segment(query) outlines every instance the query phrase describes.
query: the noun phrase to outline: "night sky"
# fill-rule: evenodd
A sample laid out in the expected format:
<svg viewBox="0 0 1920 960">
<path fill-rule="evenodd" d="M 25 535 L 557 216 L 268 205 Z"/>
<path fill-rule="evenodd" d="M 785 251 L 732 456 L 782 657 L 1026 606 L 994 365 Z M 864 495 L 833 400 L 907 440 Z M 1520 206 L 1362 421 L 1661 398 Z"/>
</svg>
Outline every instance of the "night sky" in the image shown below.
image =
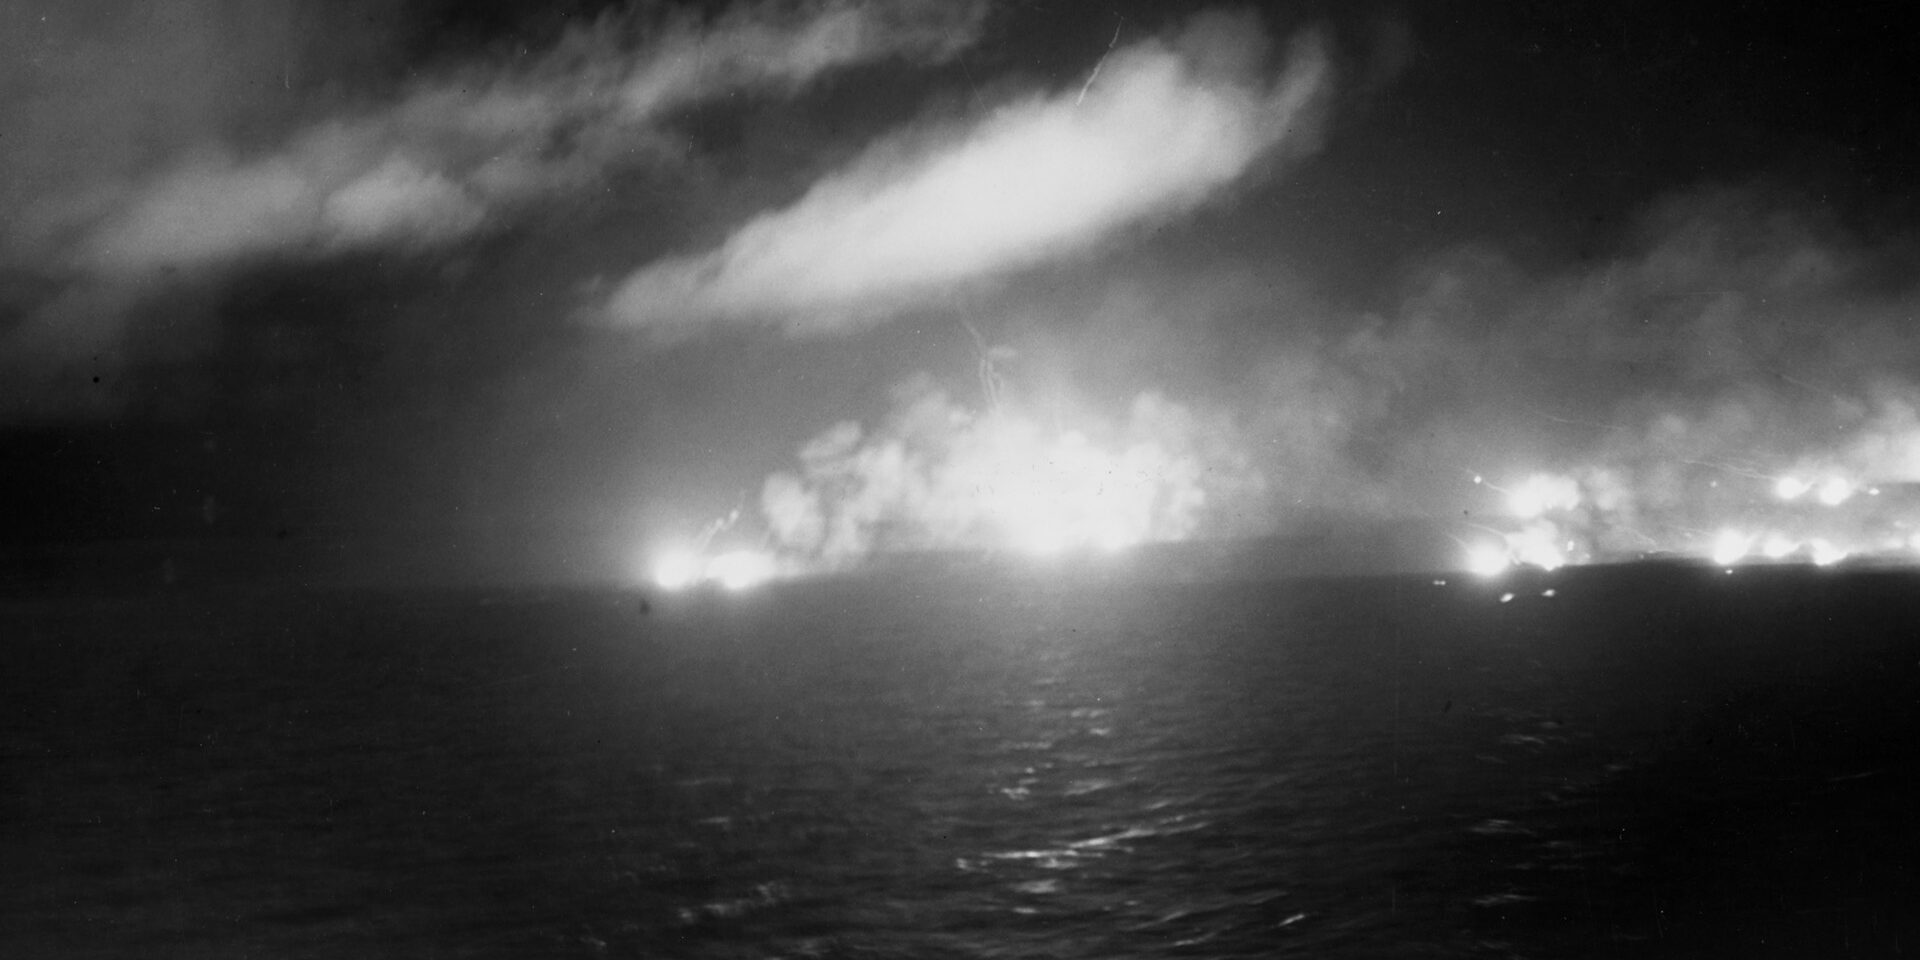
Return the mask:
<svg viewBox="0 0 1920 960">
<path fill-rule="evenodd" d="M 1059 541 L 1257 536 L 1328 523 L 1459 517 L 1494 528 L 1501 490 L 1535 474 L 1570 489 L 1554 528 L 1589 555 L 1699 546 L 1786 478 L 1859 487 L 1920 483 L 1919 109 L 1911 90 L 1920 45 L 1895 6 L 1752 3 L 1215 4 L 1050 2 L 598 3 L 11 0 L 0 4 L 0 434 L 6 542 L 33 555 L 78 544 L 199 544 L 327 575 L 602 579 L 630 575 L 656 543 L 703 538 L 764 544 L 797 562 L 841 564 L 897 549 L 992 546 L 1031 515 L 1109 499 L 1116 516 L 1059 522 Z M 1105 477 L 1094 494 L 1026 471 Z"/>
</svg>

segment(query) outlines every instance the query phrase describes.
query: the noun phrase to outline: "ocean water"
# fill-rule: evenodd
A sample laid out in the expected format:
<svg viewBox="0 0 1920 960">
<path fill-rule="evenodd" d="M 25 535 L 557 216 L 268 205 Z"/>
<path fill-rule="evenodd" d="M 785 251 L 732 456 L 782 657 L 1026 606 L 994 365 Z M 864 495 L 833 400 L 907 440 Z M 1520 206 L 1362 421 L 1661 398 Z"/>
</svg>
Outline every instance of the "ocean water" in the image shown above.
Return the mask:
<svg viewBox="0 0 1920 960">
<path fill-rule="evenodd" d="M 0 738 L 0 957 L 844 957 L 848 958 L 1902 956 L 1918 951 L 1914 734 L 1920 730 L 1920 578 L 1898 572 L 1645 567 L 1592 568 L 1490 582 L 1424 577 L 1177 582 L 1169 577 L 1072 575 L 1043 569 L 915 573 L 776 585 L 750 594 L 640 597 L 636 592 L 195 590 L 6 602 Z"/>
</svg>

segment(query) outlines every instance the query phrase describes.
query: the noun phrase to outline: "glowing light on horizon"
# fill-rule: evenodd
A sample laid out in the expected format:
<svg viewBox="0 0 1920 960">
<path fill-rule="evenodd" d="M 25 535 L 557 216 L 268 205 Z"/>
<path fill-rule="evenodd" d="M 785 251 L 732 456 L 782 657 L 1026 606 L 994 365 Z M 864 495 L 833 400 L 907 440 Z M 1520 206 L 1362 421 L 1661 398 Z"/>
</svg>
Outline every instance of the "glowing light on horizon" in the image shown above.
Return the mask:
<svg viewBox="0 0 1920 960">
<path fill-rule="evenodd" d="M 1570 478 L 1536 474 L 1507 493 L 1508 507 L 1513 514 L 1524 519 L 1532 519 L 1554 511 L 1572 510 L 1580 504 L 1580 494 L 1578 484 Z"/>
<path fill-rule="evenodd" d="M 1046 557 L 1117 553 L 1142 544 L 1185 540 L 1202 533 L 1207 514 L 1231 504 L 1253 505 L 1265 485 L 1236 423 L 1214 410 L 1195 411 L 1152 390 L 1137 394 L 1122 417 L 1107 417 L 1065 395 L 1043 417 L 994 392 L 990 353 L 982 360 L 989 408 L 982 411 L 956 401 L 928 377 L 902 384 L 892 413 L 871 431 L 856 421 L 841 421 L 799 447 L 798 467 L 773 473 L 763 485 L 760 505 L 772 544 L 792 562 L 827 570 L 855 566 L 890 552 L 958 549 Z"/>
<path fill-rule="evenodd" d="M 1118 551 L 1146 540 L 1153 528 L 1160 492 L 1153 480 L 1152 458 L 1144 448 L 1113 454 L 1095 445 L 1084 434 L 1070 431 L 1048 439 L 1028 422 L 1006 421 L 989 434 L 996 449 L 982 464 L 981 475 L 975 478 L 987 515 L 1013 549 L 1036 556 L 1052 556 L 1084 550 Z"/>
<path fill-rule="evenodd" d="M 1498 576 L 1511 566 L 1512 560 L 1507 550 L 1488 544 L 1480 544 L 1468 549 L 1466 561 L 1469 571 L 1479 576 L 1486 577 Z"/>
<path fill-rule="evenodd" d="M 653 564 L 652 573 L 654 581 L 661 588 L 671 591 L 679 591 L 697 583 L 703 577 L 704 565 L 697 552 L 685 549 L 671 549 L 660 555 Z"/>
<path fill-rule="evenodd" d="M 1729 529 L 1722 531 L 1714 537 L 1711 547 L 1711 559 L 1716 565 L 1727 566 L 1737 563 L 1748 555 L 1752 545 L 1752 537 L 1738 531 Z"/>
<path fill-rule="evenodd" d="M 1830 566 L 1845 559 L 1850 555 L 1847 551 L 1823 539 L 1814 539 L 1809 545 L 1811 552 L 1811 561 L 1818 566 Z"/>
<path fill-rule="evenodd" d="M 1560 568 L 1567 563 L 1567 555 L 1559 545 L 1557 530 L 1549 525 L 1535 525 L 1517 534 L 1508 536 L 1509 554 L 1518 562 L 1550 571 Z"/>
<path fill-rule="evenodd" d="M 1792 474 L 1762 472 L 1739 461 L 1688 460 L 1678 464 L 1578 466 L 1563 474 L 1535 473 L 1511 489 L 1485 484 L 1504 496 L 1502 518 L 1483 528 L 1503 541 L 1506 564 L 1552 570 L 1564 565 L 1658 557 L 1690 557 L 1729 570 L 1753 562 L 1829 566 L 1863 556 L 1877 563 L 1913 564 L 1920 559 L 1920 496 L 1867 482 L 1868 478 L 1896 471 L 1900 466 L 1860 466 L 1861 454 L 1832 450 L 1802 452 Z M 1476 571 L 1500 568 L 1484 546 L 1467 564 Z M 1913 464 L 1920 464 L 1920 428 L 1900 448 Z M 1658 502 L 1643 492 L 1649 483 L 1658 483 Z M 1693 468 L 1715 469 L 1717 476 L 1702 475 Z M 1920 495 L 1920 481 L 1910 486 Z"/>
<path fill-rule="evenodd" d="M 651 570 L 653 582 L 663 590 L 677 592 L 707 584 L 716 585 L 730 591 L 740 591 L 758 586 L 779 575 L 779 562 L 773 553 L 755 549 L 738 549 L 707 556 L 702 552 L 688 547 L 677 547 L 663 551 L 655 558 Z"/>
<path fill-rule="evenodd" d="M 729 590 L 738 591 L 755 587 L 773 578 L 777 569 L 774 557 L 768 552 L 756 550 L 736 550 L 716 555 L 705 565 L 705 578 Z"/>
<path fill-rule="evenodd" d="M 988 462 L 980 484 L 986 513 L 1008 543 L 1021 552 L 1048 557 L 1083 548 L 1117 549 L 1141 540 L 1149 524 L 1153 491 L 1149 485 L 1133 483 L 1120 463 L 1076 434 L 1067 434 L 1051 444 L 1017 430 L 999 437 L 1006 448 Z"/>
</svg>

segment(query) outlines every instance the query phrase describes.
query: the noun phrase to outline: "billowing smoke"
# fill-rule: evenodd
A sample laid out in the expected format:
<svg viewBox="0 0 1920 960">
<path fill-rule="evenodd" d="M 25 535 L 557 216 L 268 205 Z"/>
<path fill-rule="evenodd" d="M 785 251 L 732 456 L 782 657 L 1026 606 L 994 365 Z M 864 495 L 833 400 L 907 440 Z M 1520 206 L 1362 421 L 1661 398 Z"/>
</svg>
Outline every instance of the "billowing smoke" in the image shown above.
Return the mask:
<svg viewBox="0 0 1920 960">
<path fill-rule="evenodd" d="M 799 448 L 797 469 L 776 473 L 765 482 L 760 503 L 774 539 L 783 552 L 831 567 L 854 563 L 877 551 L 970 548 L 1047 554 L 1124 548 L 1138 543 L 1182 539 L 1214 528 L 1237 511 L 1257 509 L 1263 481 L 1246 458 L 1246 445 L 1233 421 L 1223 414 L 1198 412 L 1155 392 L 1141 393 L 1116 420 L 1077 414 L 1069 424 L 1006 404 L 977 410 L 958 403 L 928 377 L 917 377 L 898 387 L 893 411 L 871 432 L 852 420 L 832 426 Z"/>
<path fill-rule="evenodd" d="M 1355 483 L 1350 501 L 1367 509 L 1414 502 L 1425 515 L 1458 517 L 1463 540 L 1499 543 L 1509 559 L 1542 564 L 1671 552 L 1728 559 L 1746 554 L 1831 560 L 1848 553 L 1910 549 L 1920 528 L 1920 435 L 1915 342 L 1904 331 L 1920 308 L 1912 243 L 1899 237 L 1868 240 L 1778 190 L 1757 186 L 1698 190 L 1658 204 L 1641 218 L 1632 249 L 1588 271 L 1533 276 L 1487 249 L 1451 254 L 1426 270 L 1400 308 L 1264 379 L 1285 407 L 1346 434 L 1334 461 Z"/>
<path fill-rule="evenodd" d="M 1920 391 L 1914 388 L 1915 348 L 1900 331 L 1919 308 L 1906 241 L 1860 237 L 1778 190 L 1757 186 L 1695 190 L 1652 206 L 1614 255 L 1587 269 L 1531 272 L 1485 246 L 1451 251 L 1412 269 L 1391 308 L 1362 312 L 1248 277 L 1108 279 L 1089 303 L 1072 285 L 1027 294 L 1008 310 L 1018 357 L 1003 372 L 1027 385 L 1080 381 L 1176 390 L 1142 394 L 1126 417 L 1055 424 L 1029 410 L 969 410 L 923 380 L 903 390 L 891 415 L 873 431 L 845 422 L 803 446 L 797 467 L 767 481 L 761 505 L 779 544 L 793 552 L 840 562 L 879 550 L 972 545 L 1069 544 L 1265 534 L 1338 518 L 1442 523 L 1466 547 L 1494 548 L 1503 562 L 1560 563 L 1665 553 L 1722 554 L 1731 530 L 1756 554 L 1811 558 L 1914 546 L 1920 525 Z M 1108 487 L 1126 522 L 1092 518 L 1074 477 L 1101 476 L 1152 477 L 1152 482 Z"/>
<path fill-rule="evenodd" d="M 1637 431 L 1624 431 L 1563 470 L 1533 474 L 1514 487 L 1494 489 L 1503 498 L 1490 514 L 1515 560 L 1542 565 L 1663 554 L 1700 556 L 1728 564 L 1751 556 L 1831 562 L 1853 554 L 1904 555 L 1920 549 L 1920 392 L 1881 384 L 1850 397 L 1810 403 L 1753 390 L 1721 397 L 1697 409 L 1678 407 L 1656 414 Z"/>
<path fill-rule="evenodd" d="M 660 260 L 627 277 L 606 308 L 612 319 L 672 335 L 719 322 L 779 325 L 794 334 L 825 334 L 878 322 L 889 312 L 968 280 L 998 276 L 1072 256 L 1128 227 L 1192 210 L 1245 176 L 1265 157 L 1309 151 L 1318 143 L 1318 110 L 1330 71 L 1320 39 L 1310 33 L 1294 41 L 1277 78 L 1264 74 L 1264 33 L 1252 15 L 1198 17 L 1176 38 L 1144 40 L 1110 53 L 1084 86 L 1018 100 L 965 127 L 898 137 L 874 146 L 849 167 L 818 182 L 796 203 L 745 223 L 714 251 Z"/>
</svg>

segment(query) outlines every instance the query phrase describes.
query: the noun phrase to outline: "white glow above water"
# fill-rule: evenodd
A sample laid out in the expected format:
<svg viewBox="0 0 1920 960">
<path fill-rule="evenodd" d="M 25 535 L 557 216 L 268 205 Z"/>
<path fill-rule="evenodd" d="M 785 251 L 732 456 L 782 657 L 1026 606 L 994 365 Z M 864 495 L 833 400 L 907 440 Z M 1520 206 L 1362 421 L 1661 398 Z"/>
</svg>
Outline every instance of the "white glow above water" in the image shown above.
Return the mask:
<svg viewBox="0 0 1920 960">
<path fill-rule="evenodd" d="M 1482 544 L 1468 549 L 1467 566 L 1472 573 L 1485 577 L 1497 576 L 1507 570 L 1512 565 L 1507 551 L 1502 547 L 1486 544 Z"/>
<path fill-rule="evenodd" d="M 1126 455 L 1116 456 L 1090 444 L 1083 435 L 1071 432 L 1048 443 L 1017 430 L 1002 438 L 1006 446 L 988 461 L 979 480 L 988 513 L 1016 550 L 1040 557 L 1087 549 L 1120 550 L 1145 540 L 1152 529 L 1158 491 L 1143 463 L 1128 463 Z"/>
<path fill-rule="evenodd" d="M 709 557 L 689 548 L 675 548 L 660 553 L 655 560 L 651 570 L 653 582 L 662 589 L 675 592 L 710 584 L 731 591 L 744 591 L 761 585 L 778 576 L 779 566 L 776 557 L 767 551 L 748 549 L 727 551 Z"/>
<path fill-rule="evenodd" d="M 702 578 L 704 563 L 697 553 L 683 549 L 675 549 L 664 553 L 653 563 L 652 574 L 655 583 L 662 588 L 671 591 L 677 591 L 693 585 Z"/>
<path fill-rule="evenodd" d="M 1073 405 L 1044 417 L 1011 400 L 990 402 L 984 412 L 955 401 L 928 377 L 902 385 L 893 412 L 870 431 L 854 420 L 837 423 L 800 447 L 797 468 L 775 472 L 763 483 L 760 506 L 771 544 L 787 561 L 811 569 L 842 569 L 891 551 L 980 550 L 1043 557 L 1110 553 L 1149 543 L 1193 538 L 1208 512 L 1260 488 L 1259 476 L 1241 454 L 1246 447 L 1231 419 L 1194 410 L 1151 391 L 1137 395 L 1121 417 Z"/>
<path fill-rule="evenodd" d="M 1747 557 L 1752 547 L 1753 537 L 1736 530 L 1729 529 L 1719 532 L 1712 542 L 1710 556 L 1713 563 L 1724 566 L 1734 564 Z"/>
<path fill-rule="evenodd" d="M 1535 518 L 1553 511 L 1574 509 L 1580 502 L 1580 493 L 1577 483 L 1570 478 L 1537 473 L 1508 493 L 1508 507 L 1514 515 L 1524 519 Z"/>
<path fill-rule="evenodd" d="M 1685 461 L 1686 471 L 1645 465 L 1611 467 L 1598 464 L 1574 466 L 1561 473 L 1537 473 L 1504 487 L 1471 473 L 1475 486 L 1500 495 L 1490 503 L 1476 491 L 1477 519 L 1464 524 L 1486 533 L 1463 539 L 1462 568 L 1490 577 L 1514 566 L 1550 571 L 1564 565 L 1658 557 L 1689 557 L 1727 569 L 1750 564 L 1801 564 L 1824 567 L 1851 562 L 1878 564 L 1920 564 L 1920 480 L 1903 479 L 1920 471 L 1920 433 L 1916 433 L 1907 460 L 1868 471 L 1835 453 L 1799 455 L 1790 471 L 1775 472 L 1767 465 L 1742 462 Z M 1647 507 L 1655 498 L 1642 490 L 1651 477 L 1659 478 L 1657 509 Z"/>
<path fill-rule="evenodd" d="M 776 564 L 771 554 L 755 550 L 736 550 L 716 555 L 706 565 L 705 578 L 729 590 L 745 590 L 759 585 L 773 578 L 776 571 Z"/>
<path fill-rule="evenodd" d="M 1557 569 L 1567 563 L 1567 554 L 1557 541 L 1558 531 L 1551 526 L 1545 524 L 1532 526 L 1523 531 L 1508 538 L 1509 549 L 1514 559 L 1521 563 L 1547 570 Z"/>
</svg>

